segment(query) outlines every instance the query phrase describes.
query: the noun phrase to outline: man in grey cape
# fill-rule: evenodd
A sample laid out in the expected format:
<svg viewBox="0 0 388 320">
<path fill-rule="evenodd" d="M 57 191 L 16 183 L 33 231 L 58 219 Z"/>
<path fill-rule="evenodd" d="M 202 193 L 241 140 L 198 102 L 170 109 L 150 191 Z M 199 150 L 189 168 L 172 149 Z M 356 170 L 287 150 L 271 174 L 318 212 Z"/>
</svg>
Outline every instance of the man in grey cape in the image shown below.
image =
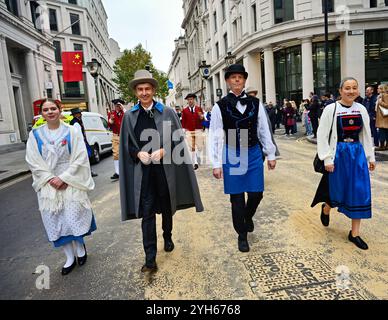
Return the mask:
<svg viewBox="0 0 388 320">
<path fill-rule="evenodd" d="M 156 214 L 162 214 L 162 223 L 164 243 L 164 250 L 171 253 L 174 249 L 174 244 L 172 240 L 173 218 L 176 211 L 195 207 L 197 212 L 202 212 L 204 209 L 201 201 L 199 189 L 187 147 L 184 140 L 184 134 L 179 120 L 174 110 L 166 107 L 153 99 L 158 85 L 150 72 L 146 70 L 140 70 L 135 73 L 134 79 L 130 82 L 130 86 L 136 93 L 139 103 L 126 113 L 123 120 L 120 138 L 120 185 L 122 216 L 123 221 L 138 219 L 142 219 L 143 244 L 146 257 L 142 272 L 157 272 L 156 256 L 157 251 Z"/>
</svg>

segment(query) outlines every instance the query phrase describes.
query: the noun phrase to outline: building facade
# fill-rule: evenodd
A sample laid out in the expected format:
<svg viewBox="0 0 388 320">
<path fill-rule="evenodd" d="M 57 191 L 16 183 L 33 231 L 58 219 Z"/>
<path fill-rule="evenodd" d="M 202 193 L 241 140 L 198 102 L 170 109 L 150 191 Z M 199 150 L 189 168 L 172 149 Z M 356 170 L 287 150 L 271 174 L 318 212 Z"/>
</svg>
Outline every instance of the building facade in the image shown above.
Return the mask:
<svg viewBox="0 0 388 320">
<path fill-rule="evenodd" d="M 188 55 L 186 41 L 185 37 L 179 37 L 175 42 L 175 49 L 173 53 L 173 57 L 168 72 L 168 79 L 173 83 L 174 87 L 169 92 L 169 94 L 166 98 L 166 105 L 174 108 L 178 106 L 181 107 L 185 106 L 186 102 L 184 99 L 190 92 L 190 84 L 188 76 L 189 65 L 188 62 Z"/>
<path fill-rule="evenodd" d="M 45 2 L 49 22 L 48 29 L 53 39 L 61 97 L 65 109 L 70 109 L 74 107 L 79 106 L 85 110 L 105 114 L 111 100 L 117 96 L 117 90 L 116 86 L 112 80 L 114 78 L 113 67 L 116 57 L 120 57 L 120 49 L 116 41 L 109 38 L 107 23 L 108 17 L 101 0 L 49 0 Z M 68 83 L 63 83 L 62 52 L 65 51 L 82 51 L 84 58 L 84 64 L 83 68 L 84 80 L 80 82 Z M 90 74 L 87 68 L 87 63 L 91 61 L 95 58 L 101 65 L 101 72 L 98 78 L 94 79 Z"/>
<path fill-rule="evenodd" d="M 26 141 L 28 137 L 28 131 L 31 127 L 33 116 L 33 101 L 45 97 L 58 98 L 60 93 L 56 72 L 55 52 L 53 46 L 48 41 L 50 36 L 42 30 L 39 19 L 36 1 L 12 0 L 0 0 L 0 102 L 0 146 L 15 144 Z"/>
<path fill-rule="evenodd" d="M 186 31 L 186 40 L 188 44 L 190 75 L 192 80 L 197 61 L 204 60 L 211 65 L 211 76 L 206 84 L 205 99 L 206 105 L 213 105 L 221 88 L 224 95 L 227 90 L 224 77 L 228 52 L 234 56 L 236 62 L 244 64 L 250 74 L 247 85 L 256 87 L 262 100 L 268 102 L 282 101 L 283 97 L 299 101 L 304 98 L 308 98 L 310 93 L 323 94 L 326 90 L 324 21 L 323 0 L 183 0 L 183 7 L 186 16 L 183 25 Z M 351 75 L 359 80 L 361 89 L 368 84 L 373 85 L 388 81 L 388 73 L 380 70 L 388 70 L 388 0 L 329 0 L 329 86 L 328 90 L 335 94 L 341 78 Z M 190 81 L 191 89 L 198 88 L 198 83 Z"/>
<path fill-rule="evenodd" d="M 0 89 L 2 93 L 0 97 L 0 146 L 26 142 L 36 110 L 33 105 L 35 101 L 45 98 L 59 99 L 63 102 L 65 111 L 75 107 L 80 107 L 86 110 L 105 114 L 110 101 L 118 96 L 117 88 L 112 80 L 114 77 L 113 66 L 117 58 L 121 56 L 119 45 L 115 40 L 109 38 L 107 23 L 108 18 L 101 0 L 66 0 L 50 1 L 0 0 Z M 63 83 L 62 51 L 82 51 L 84 55 L 83 78 L 81 82 Z M 95 79 L 91 76 L 87 68 L 87 62 L 97 58 L 101 65 L 101 74 Z"/>
</svg>

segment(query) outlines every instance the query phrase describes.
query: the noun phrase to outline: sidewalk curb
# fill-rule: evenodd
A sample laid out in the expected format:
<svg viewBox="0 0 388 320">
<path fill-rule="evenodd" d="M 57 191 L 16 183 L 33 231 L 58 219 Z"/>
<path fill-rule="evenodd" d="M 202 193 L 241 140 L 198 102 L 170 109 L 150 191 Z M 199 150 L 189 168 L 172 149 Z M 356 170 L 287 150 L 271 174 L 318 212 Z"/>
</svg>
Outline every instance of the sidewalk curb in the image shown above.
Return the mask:
<svg viewBox="0 0 388 320">
<path fill-rule="evenodd" d="M 27 171 L 22 171 L 7 175 L 6 173 L 2 174 L 6 177 L 2 178 L 0 176 L 0 185 L 1 185 L 16 179 L 25 175 L 27 175 L 31 173 L 29 170 L 25 170 Z"/>
</svg>

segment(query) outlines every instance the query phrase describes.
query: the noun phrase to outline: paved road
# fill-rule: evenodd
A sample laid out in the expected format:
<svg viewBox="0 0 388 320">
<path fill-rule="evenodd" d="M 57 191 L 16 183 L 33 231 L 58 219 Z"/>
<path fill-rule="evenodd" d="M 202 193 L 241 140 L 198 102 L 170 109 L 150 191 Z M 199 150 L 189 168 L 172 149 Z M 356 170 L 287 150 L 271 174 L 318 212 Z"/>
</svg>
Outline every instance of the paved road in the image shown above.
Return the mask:
<svg viewBox="0 0 388 320">
<path fill-rule="evenodd" d="M 63 257 L 62 252 L 54 250 L 46 239 L 37 208 L 35 196 L 30 187 L 31 181 L 27 180 L 0 191 L 0 198 L 2 203 L 0 233 L 0 299 L 232 299 L 388 299 L 388 279 L 387 272 L 388 260 L 387 217 L 388 163 L 381 163 L 372 177 L 374 208 L 374 218 L 362 224 L 363 236 L 370 246 L 370 250 L 364 253 L 346 240 L 350 227 L 350 221 L 340 214 L 333 214 L 330 229 L 323 228 L 319 219 L 320 209 L 309 207 L 320 177 L 312 172 L 312 161 L 316 148 L 302 138 L 277 136 L 282 155 L 276 172 L 266 172 L 267 187 L 264 199 L 255 217 L 256 229 L 249 239 L 252 251 L 246 255 L 237 251 L 237 239 L 232 227 L 229 198 L 223 194 L 222 183 L 211 178 L 211 168 L 203 167 L 197 172 L 206 211 L 200 215 L 190 210 L 178 213 L 174 220 L 174 238 L 177 250 L 170 254 L 162 252 L 163 241 L 159 232 L 158 274 L 147 278 L 139 272 L 143 262 L 140 221 L 120 223 L 118 184 L 109 181 L 113 165 L 110 157 L 94 168 L 100 175 L 96 180 L 97 188 L 91 195 L 99 230 L 87 241 L 90 258 L 84 268 L 77 268 L 70 276 L 63 278 L 60 274 Z M 35 288 L 35 268 L 42 263 L 51 269 L 50 290 L 40 291 Z M 338 284 L 344 284 L 343 291 Z"/>
</svg>

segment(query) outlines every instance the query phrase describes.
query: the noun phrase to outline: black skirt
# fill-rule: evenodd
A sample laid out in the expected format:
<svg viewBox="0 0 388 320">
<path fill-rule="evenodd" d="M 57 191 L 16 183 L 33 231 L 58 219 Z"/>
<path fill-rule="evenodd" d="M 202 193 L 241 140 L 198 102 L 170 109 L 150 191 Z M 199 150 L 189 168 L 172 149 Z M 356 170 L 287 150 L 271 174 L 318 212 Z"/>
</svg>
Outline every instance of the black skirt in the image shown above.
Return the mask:
<svg viewBox="0 0 388 320">
<path fill-rule="evenodd" d="M 322 177 L 321 181 L 318 187 L 315 197 L 311 206 L 313 209 L 317 204 L 321 203 L 325 203 L 332 207 L 331 200 L 330 201 L 329 181 L 329 173 L 325 172 Z"/>
</svg>

